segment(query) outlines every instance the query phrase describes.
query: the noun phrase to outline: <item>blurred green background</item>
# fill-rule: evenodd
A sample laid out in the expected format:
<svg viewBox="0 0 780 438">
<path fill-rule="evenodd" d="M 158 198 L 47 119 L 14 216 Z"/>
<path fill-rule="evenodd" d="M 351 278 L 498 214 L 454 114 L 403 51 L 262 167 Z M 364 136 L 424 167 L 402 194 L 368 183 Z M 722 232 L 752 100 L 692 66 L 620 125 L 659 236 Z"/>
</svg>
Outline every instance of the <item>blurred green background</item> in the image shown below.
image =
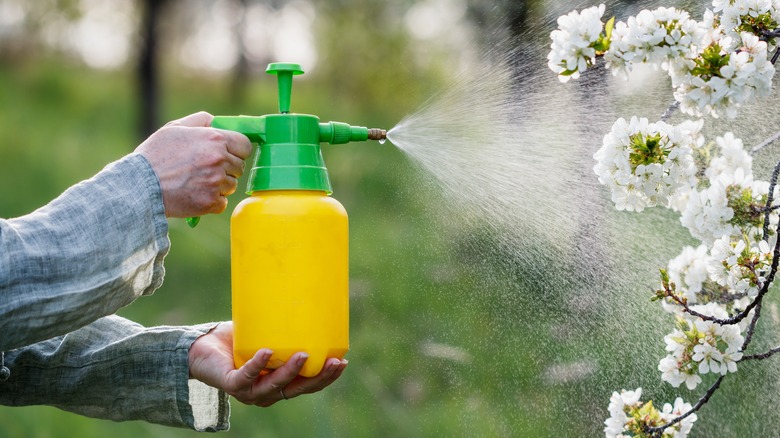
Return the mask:
<svg viewBox="0 0 780 438">
<path fill-rule="evenodd" d="M 669 329 L 669 320 L 653 325 L 662 318 L 641 292 L 625 299 L 619 308 L 604 306 L 599 295 L 615 284 L 583 273 L 576 260 L 577 251 L 592 251 L 573 241 L 574 260 L 548 260 L 540 249 L 533 269 L 512 258 L 515 251 L 495 245 L 497 232 L 448 215 L 447 202 L 413 163 L 392 145 L 371 143 L 324 147 L 335 194 L 350 214 L 351 365 L 341 379 L 325 391 L 263 409 L 233 403 L 230 436 L 250 437 L 301 436 L 599 436 L 611 390 L 648 385 L 667 402 L 675 392 L 662 385 L 654 368 L 663 350 L 661 338 Z M 299 62 L 307 72 L 294 84 L 293 111 L 364 126 L 390 128 L 448 85 L 453 73 L 509 40 L 509 50 L 528 49 L 512 59 L 522 75 L 523 64 L 543 65 L 555 17 L 579 5 L 561 1 L 465 0 L 291 0 L 50 0 L 44 1 L 0 0 L 0 205 L 0 218 L 23 215 L 50 201 L 69 186 L 98 172 L 105 164 L 132 151 L 141 140 L 165 122 L 203 109 L 217 115 L 276 113 L 276 81 L 263 72 L 268 61 Z M 155 294 L 121 310 L 120 314 L 146 325 L 187 324 L 230 319 L 229 211 L 243 198 L 233 194 L 226 214 L 205 217 L 194 231 L 181 220 L 170 220 L 171 251 L 166 260 L 166 282 Z M 0 437 L 83 437 L 192 436 L 196 433 L 137 422 L 118 423 L 84 418 L 48 407 L 0 408 Z M 620 265 L 617 272 L 640 271 L 648 278 L 690 238 L 680 232 L 671 236 L 674 246 L 659 254 L 649 254 L 639 241 L 633 250 L 637 259 Z M 753 396 L 751 389 L 727 383 L 732 395 L 721 397 L 709 413 L 709 427 L 697 425 L 704 435 L 740 417 L 729 405 Z M 677 220 L 663 212 L 611 222 L 606 235 L 618 236 Z M 605 197 L 604 209 L 582 223 L 594 227 L 611 209 Z M 637 2 L 613 2 L 614 13 L 636 11 Z M 589 134 L 598 139 L 613 120 L 605 116 Z M 586 293 L 591 306 L 577 305 L 573 293 Z M 646 334 L 647 345 L 630 338 L 638 333 Z M 636 326 L 620 327 L 615 321 L 636 320 Z M 541 265 L 550 277 L 533 276 Z M 609 265 L 609 249 L 601 248 Z"/>
</svg>

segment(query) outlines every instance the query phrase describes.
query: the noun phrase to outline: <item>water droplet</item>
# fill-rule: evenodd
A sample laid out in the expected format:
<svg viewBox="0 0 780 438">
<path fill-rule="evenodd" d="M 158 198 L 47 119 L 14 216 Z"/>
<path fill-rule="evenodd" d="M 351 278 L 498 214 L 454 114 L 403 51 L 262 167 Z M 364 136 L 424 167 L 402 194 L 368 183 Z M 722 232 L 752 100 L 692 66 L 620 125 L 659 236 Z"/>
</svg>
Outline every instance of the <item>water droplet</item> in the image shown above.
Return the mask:
<svg viewBox="0 0 780 438">
<path fill-rule="evenodd" d="M 379 139 L 378 141 L 380 144 L 384 144 L 386 142 L 386 138 L 381 138 L 383 139 Z"/>
</svg>

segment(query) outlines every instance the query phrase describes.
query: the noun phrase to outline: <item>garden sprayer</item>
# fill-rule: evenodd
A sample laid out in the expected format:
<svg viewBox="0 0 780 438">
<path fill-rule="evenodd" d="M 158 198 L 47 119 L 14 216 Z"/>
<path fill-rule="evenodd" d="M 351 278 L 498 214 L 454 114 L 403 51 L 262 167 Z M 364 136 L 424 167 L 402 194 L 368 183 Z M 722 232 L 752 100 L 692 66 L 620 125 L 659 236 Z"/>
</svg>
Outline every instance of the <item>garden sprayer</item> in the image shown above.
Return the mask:
<svg viewBox="0 0 780 438">
<path fill-rule="evenodd" d="M 386 139 L 386 130 L 353 126 L 338 122 L 320 123 L 318 116 L 290 113 L 290 101 L 293 75 L 304 73 L 298 64 L 271 63 L 265 72 L 278 76 L 279 114 L 256 116 L 215 116 L 211 127 L 242 133 L 259 146 L 248 180 L 247 192 L 250 196 L 238 204 L 231 217 L 231 256 L 233 339 L 234 362 L 237 368 L 253 357 L 260 348 L 268 348 L 274 351 L 267 368 L 275 369 L 287 362 L 294 353 L 303 351 L 310 355 L 300 374 L 309 377 L 319 373 L 328 357 L 343 358 L 348 349 L 348 219 L 344 207 L 330 195 L 332 191 L 319 143 L 342 144 L 354 141 Z M 188 218 L 188 223 L 194 227 L 199 218 Z"/>
</svg>

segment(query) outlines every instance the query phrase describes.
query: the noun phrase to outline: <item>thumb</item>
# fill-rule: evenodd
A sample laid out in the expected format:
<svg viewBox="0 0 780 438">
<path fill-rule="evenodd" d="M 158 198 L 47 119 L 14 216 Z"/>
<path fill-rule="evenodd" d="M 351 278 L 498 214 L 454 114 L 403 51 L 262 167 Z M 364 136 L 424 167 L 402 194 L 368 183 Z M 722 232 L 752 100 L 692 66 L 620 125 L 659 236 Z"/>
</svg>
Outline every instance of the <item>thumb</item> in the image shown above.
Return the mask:
<svg viewBox="0 0 780 438">
<path fill-rule="evenodd" d="M 199 111 L 201 112 L 194 113 L 179 119 L 168 122 L 165 126 L 174 126 L 197 127 L 210 127 L 214 116 L 209 113 L 204 111 Z"/>
</svg>

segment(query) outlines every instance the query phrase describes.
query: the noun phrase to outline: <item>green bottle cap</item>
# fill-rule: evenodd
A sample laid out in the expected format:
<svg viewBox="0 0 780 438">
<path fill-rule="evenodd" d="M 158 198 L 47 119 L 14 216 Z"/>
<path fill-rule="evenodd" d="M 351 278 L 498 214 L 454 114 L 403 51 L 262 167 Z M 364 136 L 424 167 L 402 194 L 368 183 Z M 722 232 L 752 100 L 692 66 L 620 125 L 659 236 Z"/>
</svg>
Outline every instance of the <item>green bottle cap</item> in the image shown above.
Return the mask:
<svg viewBox="0 0 780 438">
<path fill-rule="evenodd" d="M 264 142 L 260 143 L 259 150 L 249 176 L 247 193 L 263 190 L 312 190 L 333 193 L 321 151 L 319 118 L 313 115 L 297 114 L 277 114 L 265 116 L 266 133 Z"/>
</svg>

